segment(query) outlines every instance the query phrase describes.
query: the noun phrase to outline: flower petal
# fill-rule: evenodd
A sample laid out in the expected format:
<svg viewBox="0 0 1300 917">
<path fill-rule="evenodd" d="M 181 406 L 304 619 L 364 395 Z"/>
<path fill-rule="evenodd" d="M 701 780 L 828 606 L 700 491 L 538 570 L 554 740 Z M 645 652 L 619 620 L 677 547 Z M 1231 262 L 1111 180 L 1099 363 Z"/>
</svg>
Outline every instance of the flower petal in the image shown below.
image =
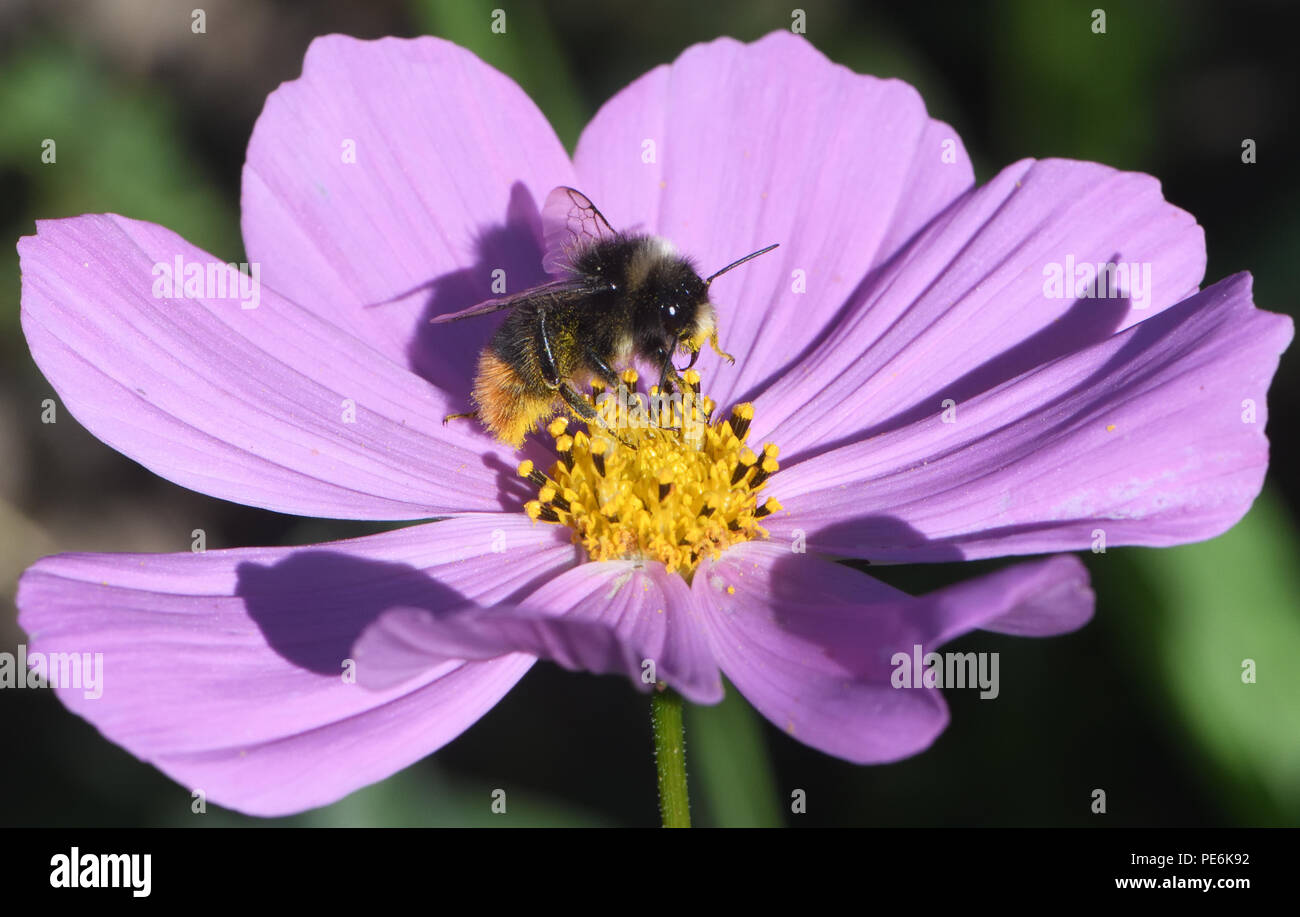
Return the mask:
<svg viewBox="0 0 1300 917">
<path fill-rule="evenodd" d="M 768 542 L 751 542 L 732 548 L 697 572 L 693 585 L 714 652 L 725 674 L 764 716 L 801 742 L 856 763 L 879 763 L 906 757 L 927 748 L 948 723 L 947 707 L 937 689 L 896 687 L 891 683 L 895 653 L 927 652 L 957 634 L 976 627 L 1040 635 L 1074 629 L 1091 615 L 1092 597 L 1086 586 L 1086 572 L 1075 558 L 1058 558 L 1017 566 L 919 598 L 910 597 L 854 570 Z"/>
<path fill-rule="evenodd" d="M 543 280 L 538 208 L 553 185 L 574 183 L 570 161 L 547 121 L 527 95 L 510 79 L 462 48 L 437 38 L 362 40 L 330 34 L 310 44 L 300 78 L 286 83 L 270 95 L 253 131 L 243 175 L 243 234 L 250 258 L 263 262 L 268 283 L 449 392 L 465 411 L 477 353 L 491 334 L 491 318 L 431 327 L 430 316 L 457 311 L 503 292 L 491 287 L 498 276 L 512 294 Z"/>
<path fill-rule="evenodd" d="M 1108 337 L 1186 298 L 1197 290 L 1205 268 L 1204 233 L 1189 214 L 1165 202 L 1156 179 L 1087 162 L 1051 160 L 1014 164 L 942 215 L 863 288 L 858 306 L 802 364 L 774 384 L 755 405 L 754 437 L 773 436 L 786 454 L 804 457 L 940 414 L 947 398 L 959 404 L 1019 374 Z M 1126 264 L 1110 298 L 1080 298 L 1063 280 L 1059 289 L 1049 282 L 1056 271 L 1073 275 L 1099 263 Z M 1108 283 L 1083 292 L 1112 293 Z"/>
<path fill-rule="evenodd" d="M 492 604 L 526 594 L 574 560 L 573 548 L 520 515 L 484 513 L 353 540 L 298 548 L 260 548 L 177 555 L 62 555 L 41 560 L 24 574 L 18 591 L 20 618 L 35 652 L 103 654 L 100 698 L 66 686 L 57 691 L 64 703 L 129 751 L 221 805 L 260 815 L 279 815 L 322 805 L 398 770 L 449 742 L 486 712 L 530 668 L 532 657 L 512 654 L 490 662 L 448 662 L 400 688 L 375 694 L 345 680 L 351 648 L 365 627 L 391 606 L 443 609 L 471 601 Z"/>
<path fill-rule="evenodd" d="M 1186 301 L 1085 350 L 1032 371 L 957 406 L 952 424 L 933 416 L 900 430 L 834 450 L 781 471 L 773 483 L 786 510 L 765 523 L 774 538 L 789 538 L 802 528 L 808 550 L 899 563 L 1073 550 L 1109 544 L 1171 545 L 1211 538 L 1237 523 L 1258 494 L 1268 462 L 1266 392 L 1279 358 L 1292 336 L 1291 319 L 1254 308 L 1247 274 L 1231 277 Z"/>
<path fill-rule="evenodd" d="M 701 629 L 690 590 L 679 576 L 667 574 L 662 565 L 624 561 L 582 564 L 549 581 L 515 606 L 498 605 L 487 609 L 473 608 L 445 614 L 425 609 L 395 609 L 384 614 L 365 631 L 355 650 L 362 685 L 386 688 L 449 659 L 490 659 L 521 651 L 552 661 L 570 670 L 626 675 L 639 690 L 648 691 L 657 681 L 669 684 L 694 702 L 715 704 L 722 696 L 721 680 Z"/>
<path fill-rule="evenodd" d="M 607 102 L 583 133 L 574 158 L 580 188 L 619 230 L 635 228 L 665 236 L 709 274 L 743 255 L 774 242 L 782 247 L 717 281 L 712 293 L 720 306 L 721 342 L 741 359 L 727 368 L 710 352 L 699 360 L 708 392 L 722 404 L 751 393 L 822 335 L 869 270 L 885 261 L 920 228 L 973 183 L 972 167 L 953 129 L 928 117 L 918 92 L 902 82 L 859 75 L 834 64 L 802 38 L 780 30 L 748 46 L 727 38 L 689 48 L 671 65 L 652 70 Z M 805 277 L 807 293 L 792 292 L 796 270 Z"/>
<path fill-rule="evenodd" d="M 432 387 L 348 335 L 264 287 L 258 287 L 256 308 L 244 308 L 241 297 L 203 281 L 185 297 L 165 283 L 173 273 L 178 285 L 189 267 L 217 275 L 226 265 L 162 227 L 110 214 L 39 222 L 37 235 L 21 238 L 22 324 L 34 359 L 74 417 L 101 440 L 170 481 L 213 496 L 288 513 L 354 519 L 416 519 L 459 510 L 497 510 L 504 504 L 500 470 L 515 461 L 504 447 L 459 438 L 440 422 L 450 406 Z"/>
<path fill-rule="evenodd" d="M 704 633 L 699 608 L 691 591 L 679 575 L 668 573 L 660 562 L 612 561 L 583 564 L 545 583 L 520 604 L 555 611 L 562 609 L 566 617 L 597 622 L 615 629 L 622 640 L 642 651 L 641 659 L 654 660 L 657 677 L 697 703 L 715 703 L 722 699 L 721 680 Z M 633 676 L 639 685 L 643 670 L 639 665 Z"/>
<path fill-rule="evenodd" d="M 923 628 L 934 645 L 940 645 L 974 629 L 1027 637 L 1045 637 L 1071 632 L 1082 627 L 1092 619 L 1095 602 L 1087 570 L 1079 559 L 1072 555 L 1056 555 L 1042 560 L 1020 563 L 981 577 L 971 579 L 920 597 L 915 614 L 924 618 Z"/>
</svg>

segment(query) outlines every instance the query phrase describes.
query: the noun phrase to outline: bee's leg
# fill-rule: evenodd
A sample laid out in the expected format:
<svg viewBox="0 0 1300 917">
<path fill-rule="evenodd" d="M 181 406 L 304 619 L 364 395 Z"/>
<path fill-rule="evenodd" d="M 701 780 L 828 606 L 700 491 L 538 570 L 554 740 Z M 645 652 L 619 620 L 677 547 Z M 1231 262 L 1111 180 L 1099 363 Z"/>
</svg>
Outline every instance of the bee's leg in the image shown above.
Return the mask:
<svg viewBox="0 0 1300 917">
<path fill-rule="evenodd" d="M 611 426 L 601 412 L 596 409 L 588 400 L 579 394 L 566 381 L 561 381 L 557 387 L 561 397 L 569 407 L 587 423 L 589 427 L 598 426 L 629 448 L 636 449 L 635 444 L 622 437 L 615 428 Z"/>
<path fill-rule="evenodd" d="M 449 421 L 459 419 L 476 419 L 478 416 L 478 412 L 476 409 L 475 411 L 460 413 L 449 414 L 445 416 L 442 421 L 443 425 L 447 425 Z"/>
<path fill-rule="evenodd" d="M 579 394 L 566 382 L 562 382 L 557 386 L 559 394 L 572 411 L 588 423 L 595 421 L 603 426 L 604 422 L 600 414 L 587 399 Z"/>
<path fill-rule="evenodd" d="M 672 361 L 672 352 L 660 349 L 657 355 L 662 358 L 660 371 L 659 388 L 660 392 L 666 395 L 672 395 L 675 386 L 680 387 L 683 381 Z"/>
<path fill-rule="evenodd" d="M 538 331 L 537 335 L 538 353 L 538 359 L 542 376 L 548 388 L 559 389 L 561 382 L 560 374 L 555 361 L 549 335 L 547 330 L 546 309 L 542 308 L 538 310 Z"/>
<path fill-rule="evenodd" d="M 602 356 L 588 349 L 586 357 L 592 368 L 604 377 L 607 384 L 612 385 L 623 385 L 619 376 Z M 597 413 L 597 421 L 601 427 L 620 440 L 623 444 L 635 449 L 635 445 L 622 437 L 608 424 L 603 415 Z"/>
<path fill-rule="evenodd" d="M 594 370 L 603 377 L 603 380 L 609 385 L 616 385 L 619 381 L 619 376 L 605 360 L 600 355 L 589 349 L 585 355 L 587 361 Z"/>
<path fill-rule="evenodd" d="M 735 364 L 735 357 L 722 349 L 719 342 L 719 336 L 716 327 L 709 336 L 709 343 L 711 347 L 717 354 L 725 359 L 730 364 Z"/>
<path fill-rule="evenodd" d="M 626 445 L 631 445 L 614 431 L 592 404 L 580 395 L 561 377 L 555 362 L 546 324 L 546 311 L 543 309 L 538 311 L 538 353 L 541 373 L 546 386 L 559 394 L 569 408 L 590 425 L 594 422 L 608 431 Z M 597 370 L 605 371 L 598 365 Z"/>
</svg>

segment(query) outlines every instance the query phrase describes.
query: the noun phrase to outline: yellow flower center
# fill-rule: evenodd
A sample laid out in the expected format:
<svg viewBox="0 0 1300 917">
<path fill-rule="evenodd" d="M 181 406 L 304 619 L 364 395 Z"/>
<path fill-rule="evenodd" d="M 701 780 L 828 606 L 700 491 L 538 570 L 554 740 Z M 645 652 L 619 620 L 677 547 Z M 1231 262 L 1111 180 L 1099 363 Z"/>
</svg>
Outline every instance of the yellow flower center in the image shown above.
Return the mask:
<svg viewBox="0 0 1300 917">
<path fill-rule="evenodd" d="M 777 446 L 768 443 L 757 453 L 745 443 L 754 408 L 748 403 L 736 405 L 728 419 L 713 421 L 714 402 L 699 394 L 699 373 L 690 369 L 683 375 L 683 391 L 661 396 L 656 386 L 647 396 L 636 391 L 637 372 L 627 370 L 617 397 L 594 382 L 590 399 L 603 420 L 570 434 L 568 417 L 557 417 L 548 427 L 559 459 L 545 475 L 528 460 L 519 465 L 519 474 L 538 486 L 538 498 L 524 505 L 532 520 L 567 526 L 592 561 L 635 557 L 657 560 L 689 580 L 702 558 L 715 558 L 729 545 L 768 536 L 758 521 L 783 508 L 772 496 L 760 503 L 760 493 L 779 467 Z"/>
</svg>

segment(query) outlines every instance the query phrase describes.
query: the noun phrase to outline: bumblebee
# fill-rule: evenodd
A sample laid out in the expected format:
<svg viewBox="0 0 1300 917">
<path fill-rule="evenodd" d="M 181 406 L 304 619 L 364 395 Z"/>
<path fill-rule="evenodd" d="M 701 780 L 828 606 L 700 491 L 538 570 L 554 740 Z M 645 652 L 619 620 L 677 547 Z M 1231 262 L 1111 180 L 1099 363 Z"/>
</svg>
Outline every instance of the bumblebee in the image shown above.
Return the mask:
<svg viewBox="0 0 1300 917">
<path fill-rule="evenodd" d="M 619 378 L 615 368 L 639 358 L 659 368 L 659 391 L 666 392 L 681 379 L 672 359 L 678 351 L 692 355 L 683 371 L 694 364 L 706 340 L 724 359 L 735 360 L 719 346 L 716 310 L 708 298 L 709 284 L 720 275 L 776 247 L 775 243 L 740 259 L 703 279 L 690 260 L 676 253 L 670 243 L 656 236 L 615 232 L 587 196 L 563 185 L 549 193 L 542 211 L 546 253 L 542 266 L 557 279 L 511 296 L 486 301 L 459 312 L 435 317 L 433 323 L 445 323 L 509 308 L 510 314 L 481 353 L 471 398 L 478 409 L 467 416 L 476 416 L 497 439 L 517 449 L 538 423 L 567 408 L 588 423 L 601 422 L 594 406 L 573 388 L 573 381 L 595 379 L 613 387 Z"/>
</svg>

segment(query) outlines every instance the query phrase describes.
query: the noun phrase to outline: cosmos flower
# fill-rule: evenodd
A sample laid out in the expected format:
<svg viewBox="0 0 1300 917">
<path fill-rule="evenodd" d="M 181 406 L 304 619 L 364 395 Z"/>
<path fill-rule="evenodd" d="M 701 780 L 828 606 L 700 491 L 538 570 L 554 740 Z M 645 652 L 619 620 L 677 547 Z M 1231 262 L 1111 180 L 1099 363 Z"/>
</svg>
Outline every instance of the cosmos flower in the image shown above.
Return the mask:
<svg viewBox="0 0 1300 917">
<path fill-rule="evenodd" d="M 313 42 L 300 77 L 271 94 L 254 130 L 243 175 L 242 226 L 249 259 L 262 270 L 257 308 L 207 289 L 155 291 L 159 265 L 219 262 L 164 228 L 110 214 L 46 221 L 21 242 L 22 323 L 34 358 L 73 416 L 102 441 L 180 486 L 248 505 L 320 518 L 429 522 L 335 544 L 160 555 L 62 555 L 38 561 L 22 578 L 17 604 L 34 651 L 104 653 L 102 698 L 62 688 L 62 701 L 132 753 L 221 805 L 268 816 L 325 804 L 418 760 L 465 731 L 541 658 L 586 671 L 624 673 L 641 689 L 645 667 L 695 703 L 717 702 L 723 673 L 762 714 L 798 741 L 857 763 L 891 761 L 926 749 L 948 721 L 940 692 L 890 686 L 893 653 L 937 646 L 975 628 L 1036 637 L 1074 630 L 1091 617 L 1093 600 L 1084 566 L 1070 554 L 1029 561 L 915 598 L 834 560 L 913 563 L 1085 550 L 1097 544 L 1169 545 L 1209 538 L 1234 525 L 1257 495 L 1267 466 L 1266 389 L 1291 332 L 1289 319 L 1255 309 L 1244 273 L 1202 289 L 1204 235 L 1191 216 L 1164 201 L 1156 179 L 1081 161 L 1018 161 L 977 189 L 961 142 L 908 85 L 850 73 L 787 32 L 748 45 L 718 39 L 642 76 L 599 110 L 570 160 L 542 114 L 514 83 L 459 47 L 434 38 L 366 42 L 333 35 Z M 591 438 L 560 424 L 516 453 L 450 413 L 468 410 L 474 362 L 494 319 L 433 326 L 428 319 L 489 297 L 498 278 L 514 291 L 544 280 L 538 205 L 557 184 L 582 189 L 616 226 L 658 233 L 707 268 L 776 241 L 781 248 L 720 279 L 712 290 L 732 366 L 705 352 L 697 367 L 716 410 L 706 447 L 598 451 Z"/>
</svg>

